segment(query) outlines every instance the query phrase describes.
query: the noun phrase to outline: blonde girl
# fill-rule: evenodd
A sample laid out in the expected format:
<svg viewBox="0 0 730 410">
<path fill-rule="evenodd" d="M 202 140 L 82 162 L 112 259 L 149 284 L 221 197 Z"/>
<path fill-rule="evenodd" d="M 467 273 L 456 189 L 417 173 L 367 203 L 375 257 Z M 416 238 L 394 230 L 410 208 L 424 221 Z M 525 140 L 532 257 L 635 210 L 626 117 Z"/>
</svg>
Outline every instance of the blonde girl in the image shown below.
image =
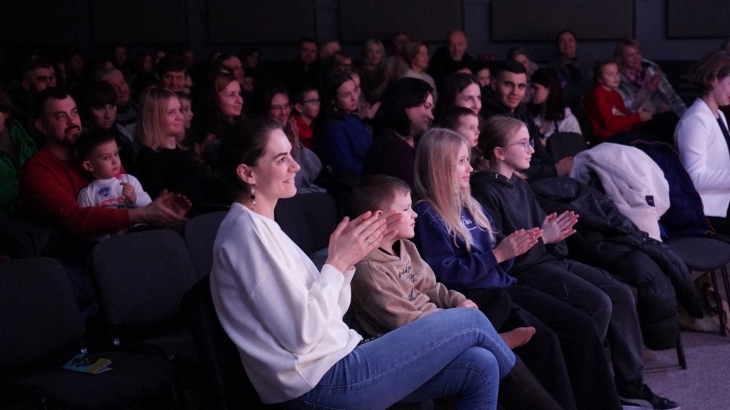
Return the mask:
<svg viewBox="0 0 730 410">
<path fill-rule="evenodd" d="M 595 321 L 591 316 L 556 298 L 519 282 L 507 273 L 518 256 L 524 254 L 537 244 L 543 232 L 540 228 L 520 229 L 505 237 L 496 227 L 491 217 L 471 195 L 470 184 L 472 168 L 469 164 L 469 146 L 464 138 L 452 131 L 435 128 L 423 134 L 416 151 L 415 191 L 420 200 L 414 207 L 417 214 L 414 242 L 423 258 L 433 270 L 438 280 L 448 287 L 459 291 L 476 303 L 499 331 L 505 332 L 521 326 L 536 327 L 536 333 L 529 342 L 515 351 L 525 362 L 540 382 L 564 408 L 616 409 L 620 407 Z M 511 300 L 506 313 L 502 312 L 503 306 L 497 298 L 506 293 Z"/>
</svg>

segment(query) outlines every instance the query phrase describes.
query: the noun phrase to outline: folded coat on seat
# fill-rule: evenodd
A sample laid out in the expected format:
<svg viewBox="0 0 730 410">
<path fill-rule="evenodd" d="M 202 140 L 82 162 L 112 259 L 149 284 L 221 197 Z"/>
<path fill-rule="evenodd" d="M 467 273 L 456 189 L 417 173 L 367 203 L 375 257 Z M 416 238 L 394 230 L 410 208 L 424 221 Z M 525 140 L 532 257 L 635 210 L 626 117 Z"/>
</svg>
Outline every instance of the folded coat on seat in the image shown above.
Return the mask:
<svg viewBox="0 0 730 410">
<path fill-rule="evenodd" d="M 628 146 L 610 143 L 604 143 L 596 146 L 575 156 L 570 176 L 586 184 L 591 178 L 591 173 L 598 175 L 607 197 L 611 199 L 622 213 L 630 218 L 641 230 L 646 232 L 654 239 L 661 241 L 658 219 L 669 209 L 669 187 L 662 171 L 652 159 L 639 149 Z"/>
</svg>

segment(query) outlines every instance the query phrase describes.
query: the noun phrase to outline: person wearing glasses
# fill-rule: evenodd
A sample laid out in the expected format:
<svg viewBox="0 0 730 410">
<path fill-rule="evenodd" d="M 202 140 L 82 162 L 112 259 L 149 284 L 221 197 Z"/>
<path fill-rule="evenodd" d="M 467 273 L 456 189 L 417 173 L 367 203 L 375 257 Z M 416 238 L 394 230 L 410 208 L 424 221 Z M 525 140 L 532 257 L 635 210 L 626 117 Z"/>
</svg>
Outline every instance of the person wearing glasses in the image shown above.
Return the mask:
<svg viewBox="0 0 730 410">
<path fill-rule="evenodd" d="M 317 88 L 312 85 L 305 85 L 299 91 L 294 94 L 294 112 L 293 117 L 299 131 L 300 143 L 307 148 L 311 148 L 314 123 L 319 114 L 321 105 Z"/>
<path fill-rule="evenodd" d="M 540 228 L 522 229 L 504 237 L 488 212 L 472 197 L 470 183 L 472 168 L 469 164 L 469 148 L 467 140 L 456 132 L 434 127 L 423 135 L 416 149 L 415 174 L 415 194 L 421 200 L 412 207 L 416 213 L 414 242 L 423 258 L 434 272 L 439 282 L 458 291 L 474 302 L 488 317 L 498 331 L 505 332 L 524 326 L 534 327 L 537 331 L 526 345 L 513 349 L 550 394 L 566 409 L 620 409 L 596 321 L 583 311 L 523 283 L 511 274 L 510 269 L 515 259 L 537 245 L 542 232 Z M 494 301 L 503 292 L 508 294 L 506 312 Z M 521 146 L 514 146 L 509 149 L 519 152 L 526 153 Z"/>
<path fill-rule="evenodd" d="M 576 232 L 577 215 L 571 211 L 546 215 L 539 205 L 530 186 L 519 171 L 528 167 L 535 148 L 524 123 L 512 117 L 498 115 L 488 119 L 478 142 L 490 166 L 489 170 L 472 175 L 470 181 L 473 196 L 492 217 L 494 230 L 508 237 L 513 234 L 538 228 L 537 243 L 515 259 L 509 273 L 523 284 L 555 298 L 589 315 L 594 319 L 601 341 L 607 340 L 611 350 L 615 386 L 623 406 L 642 406 L 632 408 L 653 409 L 675 409 L 679 406 L 670 400 L 657 396 L 643 382 L 642 343 L 635 299 L 630 288 L 605 271 L 567 258 L 567 248 L 563 240 Z"/>
<path fill-rule="evenodd" d="M 531 140 L 538 141 L 543 138 L 525 104 L 522 101 L 527 88 L 527 73 L 523 65 L 516 61 L 508 61 L 501 72 L 498 72 L 490 87 L 484 87 L 482 94 L 482 101 L 480 114 L 485 120 L 499 114 L 506 114 L 518 119 L 525 123 Z M 533 142 L 535 150 L 528 168 L 522 171 L 529 180 L 535 180 L 558 176 L 567 176 L 572 166 L 573 158 L 569 157 L 556 161 L 541 144 Z"/>
</svg>

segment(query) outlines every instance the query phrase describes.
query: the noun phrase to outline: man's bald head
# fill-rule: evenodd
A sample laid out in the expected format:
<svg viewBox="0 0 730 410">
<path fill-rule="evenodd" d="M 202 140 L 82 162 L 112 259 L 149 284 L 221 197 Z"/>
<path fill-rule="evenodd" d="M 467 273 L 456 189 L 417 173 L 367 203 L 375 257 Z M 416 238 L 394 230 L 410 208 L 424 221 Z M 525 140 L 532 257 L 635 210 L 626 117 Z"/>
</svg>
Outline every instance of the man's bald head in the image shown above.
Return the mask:
<svg viewBox="0 0 730 410">
<path fill-rule="evenodd" d="M 468 45 L 468 40 L 464 32 L 460 30 L 454 30 L 448 33 L 447 40 L 447 46 L 450 54 L 452 58 L 456 61 L 460 61 L 466 52 Z"/>
</svg>

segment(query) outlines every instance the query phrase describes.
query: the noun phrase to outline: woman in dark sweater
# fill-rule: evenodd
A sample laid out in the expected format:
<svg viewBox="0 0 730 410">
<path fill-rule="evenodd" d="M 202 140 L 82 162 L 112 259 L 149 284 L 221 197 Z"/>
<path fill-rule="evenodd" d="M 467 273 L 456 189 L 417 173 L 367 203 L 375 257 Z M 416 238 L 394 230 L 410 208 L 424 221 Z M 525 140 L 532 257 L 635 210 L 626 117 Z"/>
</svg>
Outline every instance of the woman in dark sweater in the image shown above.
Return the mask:
<svg viewBox="0 0 730 410">
<path fill-rule="evenodd" d="M 194 205 L 200 200 L 200 177 L 198 171 L 198 164 L 195 160 L 192 151 L 182 149 L 178 144 L 182 139 L 184 135 L 183 117 L 179 98 L 171 90 L 160 88 L 155 88 L 145 91 L 142 95 L 140 101 L 140 115 L 135 130 L 135 135 L 141 147 L 137 156 L 138 172 L 138 178 L 145 190 L 154 200 L 165 190 L 185 195 Z"/>
<path fill-rule="evenodd" d="M 231 126 L 241 115 L 244 101 L 241 96 L 241 88 L 234 75 L 226 70 L 213 72 L 205 81 L 200 109 L 200 114 L 195 117 L 196 142 L 202 152 L 209 143 L 217 140 L 222 134 L 224 130 Z"/>
<path fill-rule="evenodd" d="M 365 157 L 363 164 L 363 175 L 383 174 L 400 178 L 413 187 L 414 175 L 415 147 L 417 139 L 428 129 L 433 119 L 431 112 L 433 106 L 432 87 L 425 81 L 413 78 L 401 78 L 385 94 L 381 105 L 375 118 L 376 137 Z"/>
</svg>

